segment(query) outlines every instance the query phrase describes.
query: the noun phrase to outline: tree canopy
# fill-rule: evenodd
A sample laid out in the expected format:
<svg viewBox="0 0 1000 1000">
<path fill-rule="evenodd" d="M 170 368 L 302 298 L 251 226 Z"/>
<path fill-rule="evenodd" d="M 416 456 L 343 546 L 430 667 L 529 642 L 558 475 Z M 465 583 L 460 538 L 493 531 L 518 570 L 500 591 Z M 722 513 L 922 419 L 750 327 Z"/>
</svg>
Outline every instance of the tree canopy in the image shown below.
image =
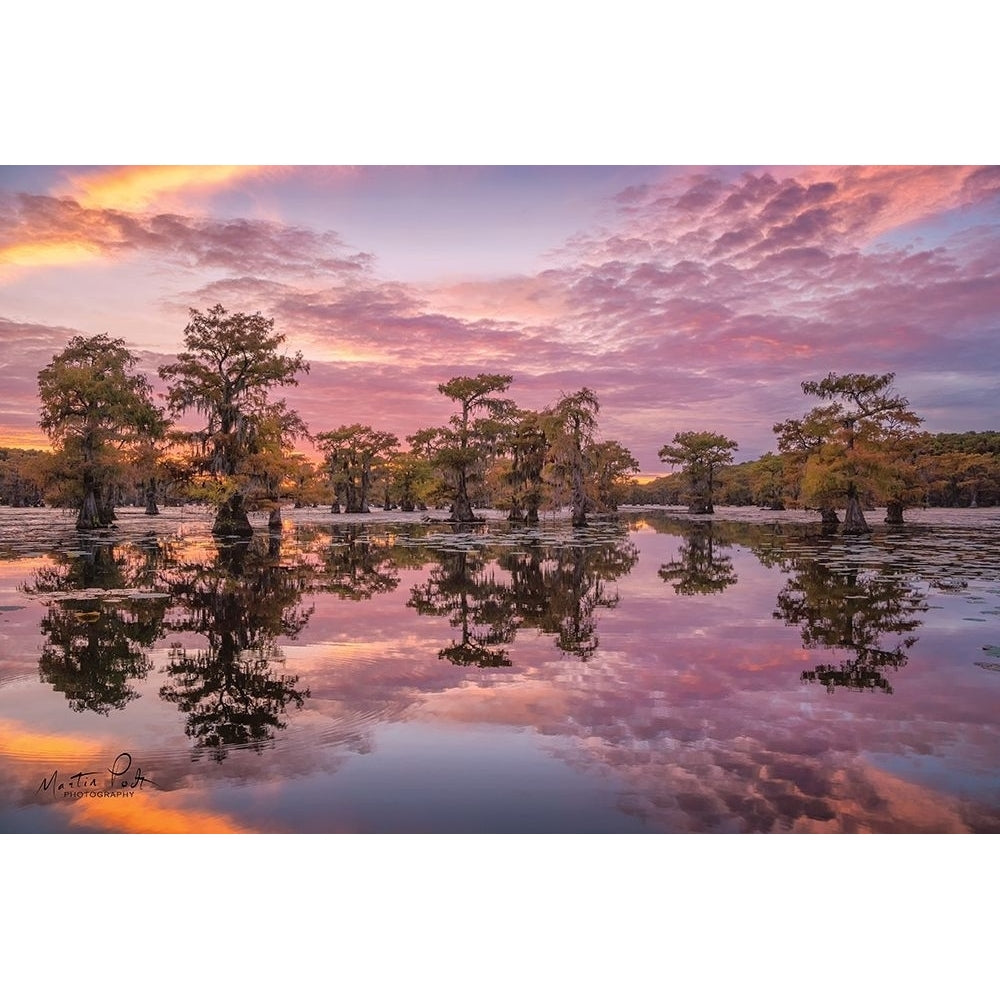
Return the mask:
<svg viewBox="0 0 1000 1000">
<path fill-rule="evenodd" d="M 91 337 L 77 336 L 39 372 L 40 424 L 63 455 L 65 471 L 79 479 L 72 493 L 78 512 L 77 527 L 81 529 L 108 527 L 114 519 L 113 488 L 125 464 L 124 447 L 164 435 L 167 425 L 162 413 L 153 403 L 151 388 L 145 376 L 135 370 L 139 358 L 122 341 L 103 334 Z"/>
<path fill-rule="evenodd" d="M 274 331 L 274 320 L 257 313 L 230 313 L 219 303 L 204 313 L 192 308 L 190 321 L 184 331 L 186 349 L 177 355 L 177 361 L 159 368 L 160 377 L 168 383 L 167 401 L 175 417 L 192 410 L 205 417 L 205 427 L 190 436 L 200 447 L 204 468 L 222 483 L 224 496 L 214 530 L 220 534 L 251 534 L 245 510 L 244 492 L 247 488 L 246 461 L 266 448 L 268 429 L 297 418 L 293 411 L 270 401 L 270 391 L 277 387 L 297 384 L 297 373 L 310 371 L 300 351 L 290 356 L 280 352 L 286 336 Z"/>
<path fill-rule="evenodd" d="M 713 494 L 716 470 L 720 467 L 731 463 L 737 442 L 715 432 L 704 431 L 685 431 L 675 434 L 672 444 L 664 445 L 658 452 L 662 462 L 674 465 L 682 465 L 689 484 L 690 494 L 689 512 L 694 513 L 714 513 Z"/>
<path fill-rule="evenodd" d="M 774 425 L 781 447 L 795 446 L 803 457 L 802 488 L 804 502 L 829 510 L 842 500 L 845 504 L 844 533 L 864 533 L 870 531 L 863 513 L 862 500 L 869 496 L 879 496 L 890 504 L 890 520 L 901 520 L 902 506 L 912 483 L 906 469 L 905 452 L 921 419 L 909 407 L 909 401 L 893 391 L 894 372 L 877 375 L 858 373 L 839 375 L 831 372 L 823 380 L 802 382 L 803 393 L 830 402 L 807 413 L 803 420 Z"/>
<path fill-rule="evenodd" d="M 481 373 L 476 376 L 459 376 L 437 386 L 438 391 L 459 404 L 459 411 L 450 418 L 448 426 L 418 431 L 416 437 L 448 479 L 452 497 L 452 520 L 459 523 L 472 522 L 475 518 L 469 494 L 473 480 L 481 477 L 483 464 L 493 452 L 502 421 L 514 413 L 514 403 L 500 397 L 510 386 L 514 376 Z"/>
</svg>

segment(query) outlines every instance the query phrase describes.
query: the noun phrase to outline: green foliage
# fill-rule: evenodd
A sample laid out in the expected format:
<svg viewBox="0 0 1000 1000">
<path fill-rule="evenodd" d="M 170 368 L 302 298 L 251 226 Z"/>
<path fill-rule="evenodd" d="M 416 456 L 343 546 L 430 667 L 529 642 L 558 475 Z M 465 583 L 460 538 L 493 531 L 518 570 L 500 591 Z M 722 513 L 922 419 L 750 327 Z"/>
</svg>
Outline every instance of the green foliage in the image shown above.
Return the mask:
<svg viewBox="0 0 1000 1000">
<path fill-rule="evenodd" d="M 506 450 L 510 456 L 510 461 L 500 474 L 501 485 L 498 506 L 509 511 L 509 520 L 537 523 L 539 510 L 544 496 L 544 484 L 543 475 L 549 444 L 543 415 L 537 411 L 519 410 L 507 435 Z"/>
<path fill-rule="evenodd" d="M 138 359 L 121 340 L 102 335 L 91 337 L 77 336 L 38 373 L 38 387 L 41 406 L 39 424 L 48 434 L 68 465 L 75 465 L 80 479 L 69 497 L 79 512 L 77 525 L 81 528 L 108 526 L 114 518 L 113 501 L 115 483 L 121 480 L 127 467 L 126 447 L 163 436 L 167 425 L 162 412 L 153 404 L 151 388 L 145 376 L 135 371 Z"/>
<path fill-rule="evenodd" d="M 586 515 L 589 499 L 586 480 L 591 468 L 587 453 L 594 441 L 600 404 L 595 393 L 586 386 L 574 393 L 562 395 L 557 404 L 545 412 L 545 433 L 551 443 L 549 454 L 550 468 L 549 477 L 557 489 L 568 487 L 572 506 L 572 524 L 576 527 L 587 526 Z"/>
<path fill-rule="evenodd" d="M 594 503 L 598 510 L 615 511 L 624 500 L 625 491 L 632 481 L 631 475 L 640 471 L 640 465 L 629 450 L 617 440 L 597 441 L 587 446 L 585 457 L 592 479 Z"/>
<path fill-rule="evenodd" d="M 782 453 L 789 455 L 799 471 L 802 503 L 827 510 L 843 503 L 847 508 L 845 530 L 868 531 L 861 508 L 862 500 L 879 499 L 902 506 L 914 499 L 917 489 L 913 462 L 915 431 L 921 420 L 909 407 L 908 400 L 892 391 L 894 372 L 881 375 L 830 373 L 824 380 L 802 382 L 803 392 L 831 402 L 808 412 L 802 420 L 790 420 L 774 425 Z"/>
<path fill-rule="evenodd" d="M 720 467 L 731 464 L 734 450 L 738 447 L 737 442 L 717 433 L 705 430 L 678 432 L 673 439 L 673 444 L 664 445 L 658 452 L 661 461 L 673 465 L 681 465 L 688 482 L 691 513 L 713 513 L 713 495 L 716 472 Z"/>
<path fill-rule="evenodd" d="M 436 483 L 434 470 L 431 462 L 415 449 L 409 452 L 397 452 L 391 457 L 388 468 L 388 472 L 391 488 L 402 511 L 409 512 L 419 508 L 426 508 Z"/>
<path fill-rule="evenodd" d="M 49 454 L 36 449 L 0 448 L 0 504 L 16 507 L 40 506 L 43 502 L 46 477 L 45 471 Z"/>
<path fill-rule="evenodd" d="M 475 519 L 470 499 L 470 488 L 483 477 L 487 463 L 495 456 L 505 428 L 513 419 L 516 409 L 511 401 L 500 398 L 498 394 L 506 392 L 514 376 L 482 373 L 474 377 L 460 376 L 438 385 L 438 391 L 459 404 L 459 411 L 450 418 L 447 426 L 422 429 L 408 439 L 415 450 L 431 460 L 441 471 L 449 489 L 453 521 L 470 522 Z"/>
<path fill-rule="evenodd" d="M 390 433 L 376 430 L 366 425 L 355 424 L 342 426 L 334 430 L 316 435 L 315 440 L 325 455 L 325 467 L 336 497 L 344 496 L 347 513 L 369 512 L 368 501 L 374 476 L 388 476 L 389 464 L 399 443 L 398 437 Z"/>
<path fill-rule="evenodd" d="M 167 383 L 169 408 L 176 417 L 192 409 L 206 418 L 204 428 L 187 436 L 198 448 L 197 468 L 218 478 L 235 517 L 244 521 L 242 494 L 246 489 L 270 499 L 285 469 L 279 467 L 281 450 L 306 431 L 301 419 L 281 401 L 272 404 L 268 394 L 276 387 L 297 384 L 297 373 L 310 370 L 301 353 L 290 356 L 280 353 L 286 336 L 274 332 L 274 321 L 259 314 L 229 313 L 219 304 L 204 313 L 194 309 L 185 331 L 185 349 L 174 363 L 160 367 L 159 374 Z"/>
<path fill-rule="evenodd" d="M 210 470 L 225 475 L 235 475 L 246 456 L 260 449 L 266 426 L 282 419 L 269 402 L 269 392 L 273 387 L 297 384 L 296 374 L 310 370 L 300 352 L 290 357 L 278 352 L 286 336 L 274 333 L 274 321 L 259 314 L 229 313 L 219 304 L 203 313 L 191 308 L 191 319 L 184 331 L 186 350 L 178 354 L 178 361 L 159 368 L 159 375 L 169 384 L 167 398 L 172 414 L 179 416 L 192 409 L 205 417 L 205 429 L 195 435 L 206 452 Z"/>
</svg>

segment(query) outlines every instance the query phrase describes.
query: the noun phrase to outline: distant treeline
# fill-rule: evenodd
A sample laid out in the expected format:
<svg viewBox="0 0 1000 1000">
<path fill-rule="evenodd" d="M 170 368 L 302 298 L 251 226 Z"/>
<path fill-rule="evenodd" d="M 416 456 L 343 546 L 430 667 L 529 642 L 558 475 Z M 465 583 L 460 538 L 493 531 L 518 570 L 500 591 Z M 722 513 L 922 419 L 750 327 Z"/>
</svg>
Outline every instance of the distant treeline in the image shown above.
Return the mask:
<svg viewBox="0 0 1000 1000">
<path fill-rule="evenodd" d="M 918 434 L 914 436 L 909 463 L 918 486 L 912 505 L 934 507 L 972 507 L 1000 505 L 1000 432 L 993 430 Z M 717 504 L 771 508 L 781 505 L 791 508 L 805 506 L 801 501 L 800 480 L 795 456 L 767 453 L 759 459 L 723 468 L 719 472 L 714 494 Z M 688 503 L 687 475 L 679 471 L 644 483 L 633 482 L 626 492 L 625 503 L 676 505 Z M 868 507 L 877 504 L 882 498 L 871 492 L 864 498 Z"/>
</svg>

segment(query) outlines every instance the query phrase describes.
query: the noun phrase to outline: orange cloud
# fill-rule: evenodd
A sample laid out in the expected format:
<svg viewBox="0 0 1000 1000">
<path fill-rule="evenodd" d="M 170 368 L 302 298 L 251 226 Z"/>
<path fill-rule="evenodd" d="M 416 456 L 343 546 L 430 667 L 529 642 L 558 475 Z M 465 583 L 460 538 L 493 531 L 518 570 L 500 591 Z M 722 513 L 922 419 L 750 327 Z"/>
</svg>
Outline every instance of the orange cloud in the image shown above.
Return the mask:
<svg viewBox="0 0 1000 1000">
<path fill-rule="evenodd" d="M 9 265 L 24 267 L 69 265 L 89 260 L 101 253 L 100 248 L 95 244 L 76 239 L 65 241 L 39 241 L 22 243 L 0 248 L 0 266 Z"/>
<path fill-rule="evenodd" d="M 123 166 L 73 178 L 64 193 L 72 197 L 84 208 L 111 208 L 126 211 L 141 212 L 178 193 L 193 191 L 197 192 L 226 186 L 234 181 L 264 172 L 267 168 L 256 166 Z"/>
</svg>

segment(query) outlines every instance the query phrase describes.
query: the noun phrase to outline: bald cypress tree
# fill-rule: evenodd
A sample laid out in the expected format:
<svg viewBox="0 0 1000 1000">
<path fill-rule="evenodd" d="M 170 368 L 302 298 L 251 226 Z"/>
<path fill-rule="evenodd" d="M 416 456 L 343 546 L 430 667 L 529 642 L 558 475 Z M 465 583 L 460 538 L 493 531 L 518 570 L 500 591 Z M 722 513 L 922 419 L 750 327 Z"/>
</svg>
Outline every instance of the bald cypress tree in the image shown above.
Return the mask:
<svg viewBox="0 0 1000 1000">
<path fill-rule="evenodd" d="M 38 390 L 41 403 L 40 424 L 64 457 L 63 468 L 74 469 L 80 480 L 69 490 L 78 509 L 77 529 L 107 528 L 114 522 L 114 492 L 127 467 L 125 452 L 128 446 L 160 437 L 166 430 L 166 419 L 153 402 L 151 389 L 145 376 L 135 370 L 139 358 L 125 347 L 125 341 L 104 334 L 90 337 L 77 336 L 38 373 Z"/>
<path fill-rule="evenodd" d="M 279 415 L 286 420 L 298 417 L 280 403 L 271 403 L 269 396 L 273 388 L 297 384 L 297 373 L 310 371 L 300 352 L 290 356 L 281 351 L 286 335 L 274 332 L 274 320 L 258 314 L 229 313 L 220 303 L 206 312 L 190 309 L 190 321 L 185 328 L 185 350 L 177 355 L 177 362 L 160 367 L 159 374 L 168 384 L 168 402 L 172 413 L 178 416 L 192 410 L 204 417 L 204 427 L 188 436 L 199 445 L 201 466 L 221 485 L 222 497 L 213 530 L 218 535 L 251 535 L 252 531 L 247 515 L 245 492 L 253 479 L 250 461 L 267 447 L 267 429 Z"/>
</svg>

